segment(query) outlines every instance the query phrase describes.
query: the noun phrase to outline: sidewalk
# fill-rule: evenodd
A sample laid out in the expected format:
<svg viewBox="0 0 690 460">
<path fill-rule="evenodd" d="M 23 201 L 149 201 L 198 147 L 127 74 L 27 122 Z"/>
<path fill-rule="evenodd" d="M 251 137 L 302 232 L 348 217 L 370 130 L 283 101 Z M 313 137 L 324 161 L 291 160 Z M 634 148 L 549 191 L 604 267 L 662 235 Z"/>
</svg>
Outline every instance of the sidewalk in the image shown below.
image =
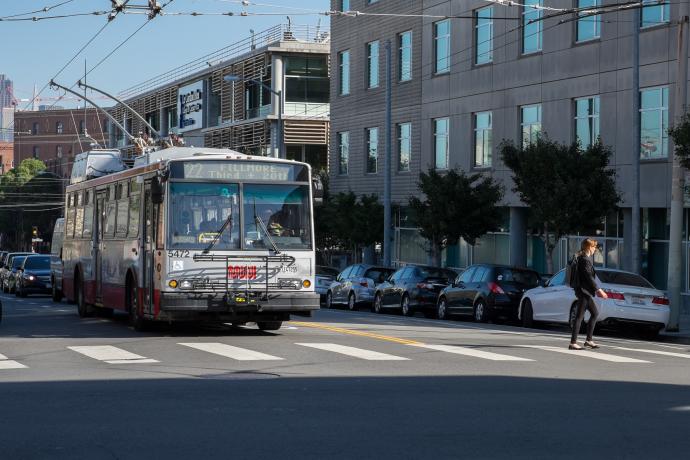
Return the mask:
<svg viewBox="0 0 690 460">
<path fill-rule="evenodd" d="M 687 344 L 690 344 L 690 315 L 686 314 L 681 315 L 679 323 L 679 332 L 670 332 L 662 331 L 659 335 L 659 340 L 664 341 Z"/>
</svg>

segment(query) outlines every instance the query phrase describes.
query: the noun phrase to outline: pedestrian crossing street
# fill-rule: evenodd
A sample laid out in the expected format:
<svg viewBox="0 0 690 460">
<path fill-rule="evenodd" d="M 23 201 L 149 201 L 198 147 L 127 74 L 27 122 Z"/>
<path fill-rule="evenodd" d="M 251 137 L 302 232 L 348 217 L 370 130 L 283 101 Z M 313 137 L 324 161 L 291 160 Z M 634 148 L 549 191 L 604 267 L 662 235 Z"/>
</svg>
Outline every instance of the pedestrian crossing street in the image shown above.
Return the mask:
<svg viewBox="0 0 690 460">
<path fill-rule="evenodd" d="M 398 362 L 402 366 L 429 358 L 429 352 L 451 360 L 464 360 L 469 362 L 473 360 L 529 364 L 557 355 L 563 355 L 563 359 L 602 361 L 609 363 L 623 365 L 655 365 L 655 358 L 662 360 L 675 359 L 690 359 L 690 352 L 669 351 L 647 348 L 637 348 L 614 346 L 604 346 L 598 350 L 573 351 L 563 347 L 541 345 L 517 344 L 511 346 L 509 354 L 486 351 L 493 346 L 468 346 L 416 343 L 395 345 L 395 349 L 400 351 L 393 354 L 372 349 L 325 342 L 302 342 L 282 344 L 271 354 L 256 350 L 218 342 L 173 342 L 173 346 L 209 356 L 234 362 L 291 361 L 303 359 L 305 350 L 318 355 L 313 358 L 326 363 L 333 357 L 338 356 L 364 361 L 385 361 Z M 144 356 L 133 351 L 136 343 L 129 344 L 125 343 L 118 346 L 110 345 L 92 345 L 66 346 L 61 350 L 73 353 L 90 362 L 98 362 L 108 365 L 180 365 L 178 363 L 155 356 Z M 0 373 L 27 369 L 31 366 L 19 356 L 7 356 L 0 353 Z M 173 350 L 175 356 L 179 350 Z"/>
</svg>

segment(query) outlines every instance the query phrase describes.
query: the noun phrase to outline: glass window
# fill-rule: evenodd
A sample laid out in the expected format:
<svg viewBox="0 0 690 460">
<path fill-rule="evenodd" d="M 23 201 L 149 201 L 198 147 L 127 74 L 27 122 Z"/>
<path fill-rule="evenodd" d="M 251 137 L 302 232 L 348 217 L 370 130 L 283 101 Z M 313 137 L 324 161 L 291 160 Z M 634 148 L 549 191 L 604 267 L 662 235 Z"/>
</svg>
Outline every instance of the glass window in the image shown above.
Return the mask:
<svg viewBox="0 0 690 460">
<path fill-rule="evenodd" d="M 128 212 L 129 208 L 129 198 L 125 198 L 118 201 L 117 208 L 116 231 L 117 236 L 121 236 L 123 237 L 127 235 L 129 220 Z"/>
<path fill-rule="evenodd" d="M 372 268 L 367 270 L 363 276 L 365 278 L 372 279 L 377 285 L 383 282 L 393 273 L 393 269 L 377 268 Z"/>
<path fill-rule="evenodd" d="M 93 206 L 86 206 L 84 209 L 84 218 L 83 229 L 82 233 L 83 237 L 89 239 L 92 237 L 93 229 L 93 223 L 94 213 Z"/>
<path fill-rule="evenodd" d="M 464 271 L 460 276 L 458 279 L 458 281 L 463 283 L 467 283 L 471 280 L 473 275 L 476 270 L 476 267 L 470 267 Z"/>
<path fill-rule="evenodd" d="M 448 169 L 449 157 L 449 118 L 441 118 L 433 120 L 434 150 L 434 167 L 437 169 Z"/>
<path fill-rule="evenodd" d="M 85 122 L 84 120 L 80 120 L 79 125 L 79 132 L 80 134 L 84 134 L 86 133 Z"/>
<path fill-rule="evenodd" d="M 62 158 L 63 152 L 63 147 L 61 146 L 56 146 L 56 156 L 58 159 Z"/>
<path fill-rule="evenodd" d="M 565 283 L 565 274 L 566 274 L 565 270 L 562 270 L 559 272 L 550 279 L 548 283 L 548 286 L 557 286 L 564 285 Z"/>
<path fill-rule="evenodd" d="M 522 142 L 523 147 L 535 142 L 541 131 L 541 104 L 526 106 L 521 107 L 521 120 Z"/>
<path fill-rule="evenodd" d="M 351 267 L 347 267 L 342 273 L 341 271 L 340 278 L 341 280 L 345 280 L 349 277 L 351 272 L 353 268 L 353 266 L 349 266 Z"/>
<path fill-rule="evenodd" d="M 379 41 L 374 41 L 367 44 L 367 74 L 368 88 L 374 88 L 379 86 Z"/>
<path fill-rule="evenodd" d="M 340 95 L 348 95 L 350 92 L 350 50 L 339 53 L 339 66 L 340 88 Z"/>
<path fill-rule="evenodd" d="M 295 56 L 286 59 L 285 90 L 285 102 L 292 102 L 329 103 L 329 88 L 330 84 L 328 72 L 328 63 L 326 57 L 308 56 Z M 269 105 L 272 99 L 270 93 L 256 85 L 250 85 L 255 88 L 258 96 L 260 94 L 259 106 Z M 262 80 L 265 85 L 271 86 L 270 75 Z"/>
<path fill-rule="evenodd" d="M 257 185 L 246 184 L 243 189 L 244 229 L 244 246 L 248 249 L 261 249 L 270 248 L 271 244 L 263 233 L 267 230 L 276 246 L 280 249 L 288 250 L 310 249 L 312 245 L 310 218 L 309 185 L 279 185 L 275 184 Z"/>
<path fill-rule="evenodd" d="M 64 128 L 63 123 L 59 121 L 56 124 L 56 134 L 63 134 Z"/>
<path fill-rule="evenodd" d="M 654 88 L 641 91 L 640 114 L 641 144 L 640 148 L 641 154 L 641 158 L 645 159 L 656 158 L 666 158 L 668 154 L 668 87 Z"/>
<path fill-rule="evenodd" d="M 137 194 L 129 197 L 129 214 L 128 237 L 137 237 L 139 232 L 140 212 L 140 198 L 139 194 Z"/>
<path fill-rule="evenodd" d="M 475 64 L 484 64 L 492 61 L 493 57 L 493 7 L 487 7 L 476 10 L 475 15 Z"/>
<path fill-rule="evenodd" d="M 576 139 L 581 145 L 584 150 L 595 143 L 599 135 L 599 124 L 600 102 L 599 96 L 594 96 L 575 100 L 576 111 L 575 126 Z"/>
<path fill-rule="evenodd" d="M 339 174 L 344 175 L 348 175 L 349 161 L 349 132 L 338 133 L 338 138 L 339 170 Z"/>
<path fill-rule="evenodd" d="M 481 266 L 479 267 L 478 267 L 471 279 L 471 282 L 480 282 L 484 276 L 488 268 Z"/>
<path fill-rule="evenodd" d="M 350 0 L 341 0 L 341 11 L 350 11 Z"/>
<path fill-rule="evenodd" d="M 50 256 L 30 256 L 25 259 L 22 267 L 26 270 L 50 270 Z"/>
<path fill-rule="evenodd" d="M 434 32 L 435 54 L 435 73 L 445 73 L 450 71 L 450 20 L 447 19 L 434 23 L 433 28 Z"/>
<path fill-rule="evenodd" d="M 113 201 L 107 203 L 106 208 L 106 220 L 104 230 L 104 235 L 110 237 L 114 236 L 116 225 L 117 202 Z"/>
<path fill-rule="evenodd" d="M 35 135 L 39 134 L 39 124 L 38 122 L 34 122 L 32 125 L 32 134 Z"/>
<path fill-rule="evenodd" d="M 84 219 L 84 208 L 80 206 L 76 208 L 75 227 L 74 234 L 75 238 L 81 238 L 83 233 Z"/>
<path fill-rule="evenodd" d="M 40 147 L 38 146 L 33 146 L 32 152 L 33 158 L 34 158 L 38 159 L 40 155 Z"/>
<path fill-rule="evenodd" d="M 399 54 L 398 58 L 399 66 L 398 71 L 399 77 L 399 81 L 409 81 L 412 77 L 412 32 L 409 31 L 399 34 Z"/>
<path fill-rule="evenodd" d="M 669 22 L 670 18 L 670 2 L 665 2 L 660 5 L 658 0 L 642 0 L 642 4 L 647 3 L 651 5 L 642 7 L 641 18 L 641 27 L 647 27 Z"/>
<path fill-rule="evenodd" d="M 542 8 L 542 0 L 526 0 L 522 9 L 522 27 L 523 31 L 522 38 L 522 51 L 524 54 L 536 52 L 542 50 Z"/>
<path fill-rule="evenodd" d="M 489 167 L 492 163 L 492 112 L 481 112 L 475 114 L 475 166 L 482 167 Z"/>
<path fill-rule="evenodd" d="M 595 15 L 579 13 L 579 17 L 577 21 L 577 41 L 580 42 L 599 38 L 601 33 L 601 22 L 600 15 Z M 598 8 L 601 0 L 578 0 L 578 8 L 582 9 L 585 8 Z"/>
<path fill-rule="evenodd" d="M 411 144 L 411 123 L 402 123 L 397 125 L 398 141 L 398 171 L 410 171 Z"/>
<path fill-rule="evenodd" d="M 597 276 L 603 283 L 623 285 L 647 288 L 654 288 L 651 283 L 641 276 L 633 273 L 601 270 L 597 270 Z"/>
<path fill-rule="evenodd" d="M 378 128 L 367 128 L 367 154 L 366 173 L 377 173 L 378 157 Z"/>
<path fill-rule="evenodd" d="M 509 268 L 495 268 L 496 280 L 500 282 L 508 282 L 527 287 L 534 287 L 539 286 L 540 278 L 537 272 L 529 270 L 524 270 Z"/>
</svg>

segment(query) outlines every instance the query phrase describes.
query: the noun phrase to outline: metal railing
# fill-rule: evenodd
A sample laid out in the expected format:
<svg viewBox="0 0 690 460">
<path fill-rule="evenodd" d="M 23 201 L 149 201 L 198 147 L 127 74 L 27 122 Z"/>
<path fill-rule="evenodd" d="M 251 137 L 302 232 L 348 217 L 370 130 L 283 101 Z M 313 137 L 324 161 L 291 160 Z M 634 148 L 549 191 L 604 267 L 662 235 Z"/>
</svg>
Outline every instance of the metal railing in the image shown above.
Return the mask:
<svg viewBox="0 0 690 460">
<path fill-rule="evenodd" d="M 257 33 L 237 42 L 208 54 L 161 74 L 155 76 L 143 82 L 121 91 L 118 95 L 121 99 L 127 100 L 153 89 L 183 78 L 202 70 L 251 52 L 251 51 L 281 42 L 322 43 L 328 43 L 330 39 L 330 32 L 328 27 L 309 25 L 293 25 L 281 24 Z"/>
</svg>

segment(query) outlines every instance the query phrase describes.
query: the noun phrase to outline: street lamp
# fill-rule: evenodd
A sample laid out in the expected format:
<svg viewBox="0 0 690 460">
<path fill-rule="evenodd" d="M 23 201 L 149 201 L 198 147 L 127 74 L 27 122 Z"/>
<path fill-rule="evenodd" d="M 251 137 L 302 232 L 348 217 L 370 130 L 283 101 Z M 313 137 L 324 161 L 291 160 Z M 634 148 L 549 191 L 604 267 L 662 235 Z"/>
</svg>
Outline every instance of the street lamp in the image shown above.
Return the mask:
<svg viewBox="0 0 690 460">
<path fill-rule="evenodd" d="M 282 90 L 275 90 L 261 81 L 253 78 L 246 78 L 236 75 L 228 75 L 224 77 L 224 81 L 229 82 L 244 82 L 248 81 L 260 85 L 265 89 L 277 96 L 278 100 L 278 154 L 279 158 L 284 158 L 286 157 L 284 149 L 284 132 L 283 113 Z"/>
</svg>

